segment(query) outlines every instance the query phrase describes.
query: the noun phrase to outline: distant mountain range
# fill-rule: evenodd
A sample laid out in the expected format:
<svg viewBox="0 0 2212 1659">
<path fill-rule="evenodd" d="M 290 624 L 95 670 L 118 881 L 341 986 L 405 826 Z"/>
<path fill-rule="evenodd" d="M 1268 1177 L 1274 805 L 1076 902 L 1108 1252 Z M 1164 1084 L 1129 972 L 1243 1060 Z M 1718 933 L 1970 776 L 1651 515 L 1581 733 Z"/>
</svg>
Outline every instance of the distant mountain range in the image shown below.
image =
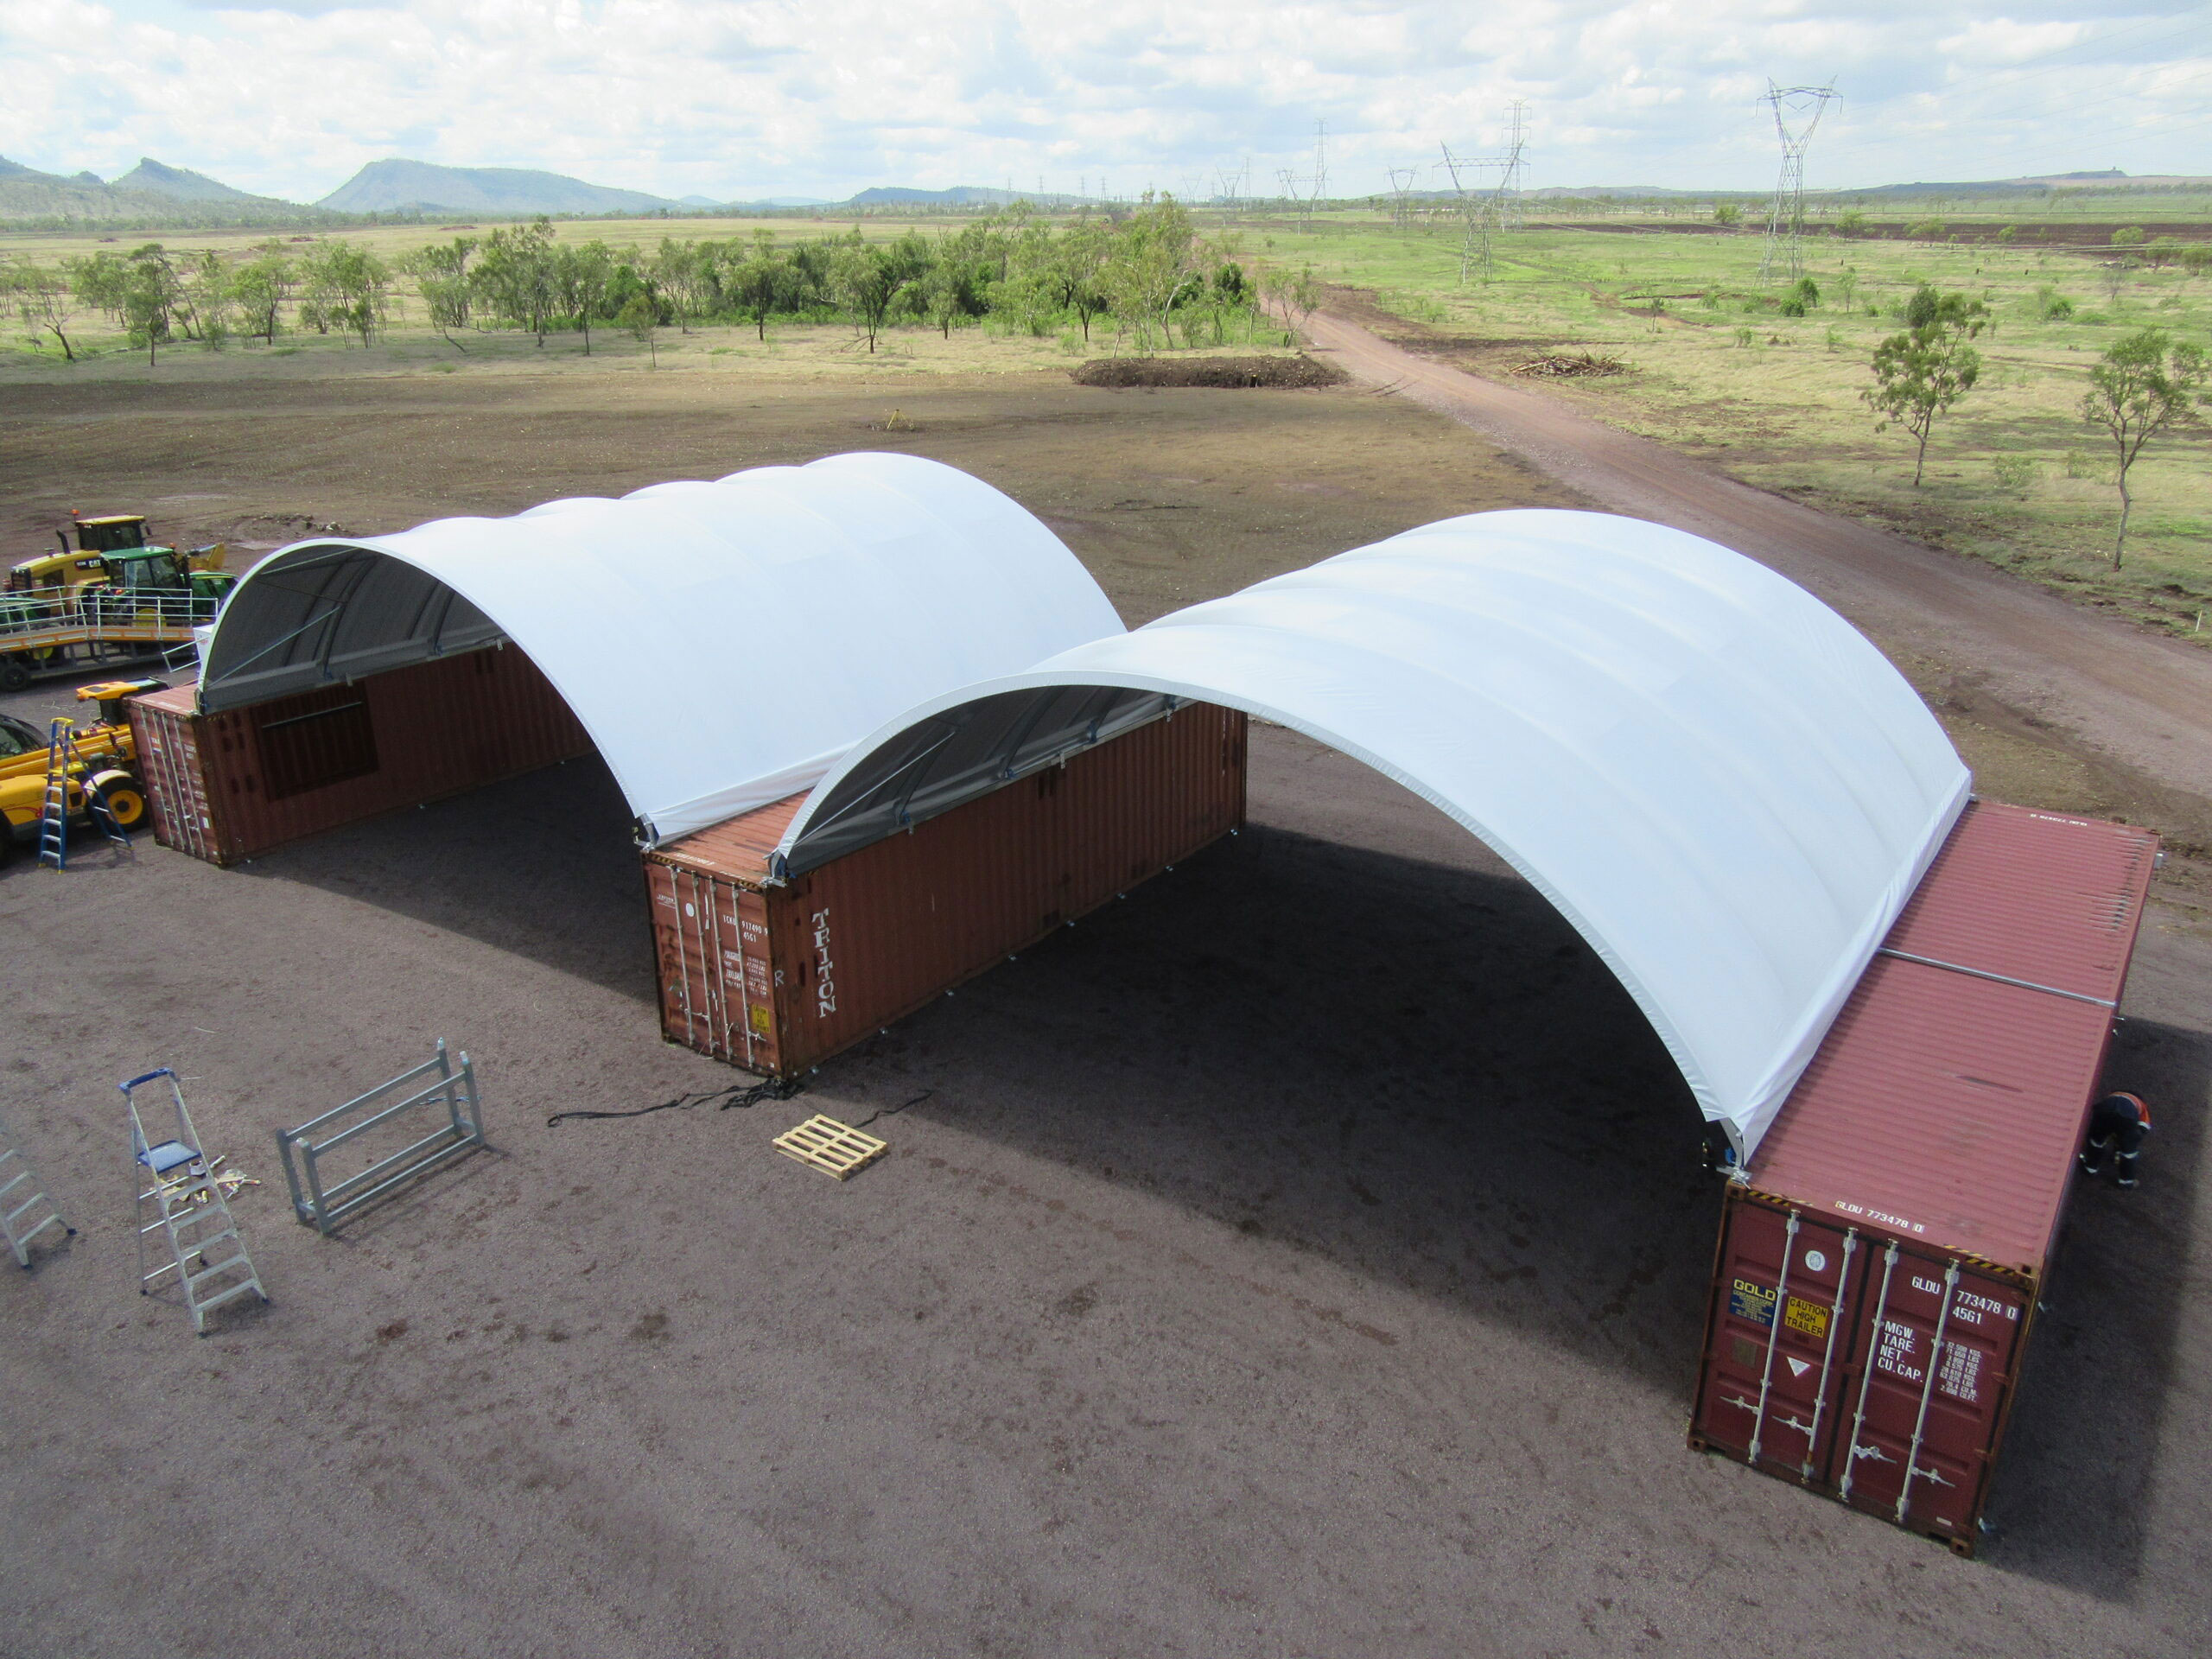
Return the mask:
<svg viewBox="0 0 2212 1659">
<path fill-rule="evenodd" d="M 340 188 L 310 207 L 242 192 L 202 174 L 146 158 L 111 182 L 86 171 L 70 176 L 45 173 L 0 158 L 0 221 L 103 222 L 144 226 L 336 222 L 340 216 L 466 214 L 497 217 L 764 212 L 819 207 L 834 211 L 1003 206 L 1020 200 L 1057 209 L 1086 205 L 1079 196 L 968 186 L 938 190 L 879 186 L 836 202 L 796 195 L 725 201 L 695 194 L 676 200 L 591 183 L 548 171 L 504 168 L 456 168 L 396 158 L 369 163 Z M 2206 181 L 2173 177 L 2138 178 L 2113 169 L 1996 181 L 1905 184 L 1808 193 L 1833 200 L 1991 197 L 2102 184 L 2150 187 Z M 1711 198 L 1715 195 L 1754 196 L 1758 192 L 1686 191 L 1647 185 L 1542 189 L 1526 193 L 1532 199 Z"/>
<path fill-rule="evenodd" d="M 342 186 L 315 205 L 327 211 L 358 214 L 420 211 L 508 214 L 591 214 L 650 213 L 679 207 L 679 202 L 643 193 L 594 185 L 550 172 L 504 168 L 453 168 L 398 158 L 369 163 Z"/>
<path fill-rule="evenodd" d="M 169 167 L 149 158 L 111 183 L 87 171 L 67 177 L 34 169 L 0 157 L 0 220 L 100 221 L 123 224 L 192 226 L 292 222 L 321 216 L 296 204 L 238 191 L 195 172 Z"/>
</svg>

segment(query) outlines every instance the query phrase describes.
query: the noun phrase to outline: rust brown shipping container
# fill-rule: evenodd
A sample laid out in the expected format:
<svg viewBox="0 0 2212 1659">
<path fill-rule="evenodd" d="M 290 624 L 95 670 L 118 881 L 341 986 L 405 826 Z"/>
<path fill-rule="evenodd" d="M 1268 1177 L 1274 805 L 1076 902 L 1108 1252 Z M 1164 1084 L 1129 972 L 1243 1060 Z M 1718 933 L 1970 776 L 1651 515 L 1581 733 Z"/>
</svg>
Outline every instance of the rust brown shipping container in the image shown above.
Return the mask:
<svg viewBox="0 0 2212 1659">
<path fill-rule="evenodd" d="M 591 740 L 549 681 L 522 651 L 509 645 L 435 659 L 344 683 L 219 713 L 198 714 L 191 687 L 151 693 L 130 700 L 128 709 L 158 842 L 222 866 L 341 825 L 454 793 L 592 752 Z"/>
<path fill-rule="evenodd" d="M 1246 717 L 1215 705 L 1193 704 L 780 883 L 770 880 L 770 855 L 804 798 L 798 795 L 667 844 L 645 855 L 649 906 L 660 975 L 663 1028 L 667 1039 L 772 1077 L 792 1077 L 1242 826 L 1245 810 Z"/>
<path fill-rule="evenodd" d="M 1726 1202 L 1691 1441 L 1974 1554 L 1998 1456 L 2157 857 L 2154 836 L 2132 827 L 1977 802 L 1961 819 Z"/>
</svg>

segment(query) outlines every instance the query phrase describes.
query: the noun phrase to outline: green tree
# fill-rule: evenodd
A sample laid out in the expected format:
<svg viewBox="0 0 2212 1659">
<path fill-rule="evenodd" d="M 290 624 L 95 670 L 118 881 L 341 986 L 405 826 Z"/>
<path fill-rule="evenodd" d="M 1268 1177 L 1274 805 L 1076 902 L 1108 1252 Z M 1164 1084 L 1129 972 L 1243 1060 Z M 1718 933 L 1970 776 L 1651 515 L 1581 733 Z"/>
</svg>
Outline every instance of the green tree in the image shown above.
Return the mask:
<svg viewBox="0 0 2212 1659">
<path fill-rule="evenodd" d="M 605 243 L 597 239 L 580 245 L 563 245 L 556 249 L 551 279 L 557 311 L 583 333 L 585 355 L 591 354 L 590 324 L 594 318 L 606 315 L 615 269 L 611 251 Z"/>
<path fill-rule="evenodd" d="M 2208 374 L 2204 353 L 2192 344 L 2171 341 L 2162 331 L 2146 327 L 2113 344 L 2089 372 L 2090 387 L 2082 401 L 2083 420 L 2101 429 L 2114 442 L 2120 511 L 2111 564 L 2115 570 L 2121 566 L 2132 505 L 2128 474 L 2145 446 L 2154 437 L 2188 419 Z"/>
<path fill-rule="evenodd" d="M 74 352 L 67 333 L 81 304 L 66 270 L 25 262 L 13 270 L 0 271 L 0 290 L 14 299 L 22 319 L 35 337 L 50 332 L 65 352 L 65 360 L 74 362 Z"/>
<path fill-rule="evenodd" d="M 1712 213 L 1713 222 L 1726 226 L 1732 226 L 1740 223 L 1743 215 L 1741 207 L 1736 203 L 1722 201 L 1715 204 Z"/>
<path fill-rule="evenodd" d="M 1321 288 L 1308 264 L 1294 275 L 1281 270 L 1270 274 L 1262 284 L 1268 299 L 1294 333 L 1302 332 L 1321 302 Z"/>
<path fill-rule="evenodd" d="M 1893 422 L 1903 426 L 1916 441 L 1915 486 L 1921 486 L 1928 442 L 1936 420 L 1969 392 L 1979 379 L 1980 357 L 1969 342 L 1986 327 L 1986 306 L 1961 293 L 1939 294 L 1931 285 L 1922 284 L 1905 307 L 1906 332 L 1886 338 L 1876 347 L 1871 366 L 1878 385 L 1861 394 L 1865 401 L 1883 416 L 1876 429 L 1882 432 Z"/>
<path fill-rule="evenodd" d="M 725 277 L 725 290 L 743 315 L 754 322 L 759 340 L 765 344 L 766 320 L 788 303 L 796 289 L 797 268 L 779 254 L 770 232 L 756 232 L 753 245 Z"/>
<path fill-rule="evenodd" d="M 556 315 L 554 233 L 549 219 L 542 215 L 530 224 L 496 229 L 486 239 L 470 279 L 474 292 L 486 311 L 498 320 L 536 334 L 540 348 Z"/>
<path fill-rule="evenodd" d="M 156 364 L 158 346 L 172 338 L 172 315 L 182 298 L 181 286 L 161 245 L 149 243 L 123 257 L 103 251 L 75 262 L 69 267 L 73 290 L 79 299 L 111 316 L 124 331 L 132 346 L 145 346 L 150 367 Z"/>
<path fill-rule="evenodd" d="M 469 263 L 479 245 L 474 238 L 457 236 L 450 243 L 429 245 L 409 252 L 401 262 L 401 269 L 414 279 L 431 324 L 449 344 L 466 355 L 467 349 L 454 338 L 454 333 L 470 327 L 474 293 L 470 278 Z"/>
<path fill-rule="evenodd" d="M 359 334 L 365 349 L 387 320 L 391 273 L 383 260 L 359 243 L 340 239 L 321 241 L 309 251 L 303 264 L 302 291 L 300 308 L 302 319 L 321 333 L 334 329 Z"/>
<path fill-rule="evenodd" d="M 1189 214 L 1172 195 L 1146 193 L 1138 209 L 1116 228 L 1111 250 L 1100 270 L 1098 283 L 1122 325 L 1135 327 L 1140 352 L 1150 349 L 1151 329 L 1158 327 L 1164 342 L 1168 339 L 1168 316 L 1176 304 L 1204 283 L 1195 268 L 1196 238 Z"/>
<path fill-rule="evenodd" d="M 273 240 L 257 245 L 254 257 L 232 274 L 232 294 L 239 309 L 245 333 L 273 345 L 274 335 L 279 329 L 282 307 L 290 299 L 298 282 L 296 269 L 283 243 Z"/>
<path fill-rule="evenodd" d="M 212 349 L 219 349 L 230 333 L 232 319 L 236 308 L 230 266 L 219 254 L 210 249 L 188 257 L 179 276 L 181 302 L 185 313 L 188 336 L 196 338 Z"/>
<path fill-rule="evenodd" d="M 715 264 L 712 244 L 678 243 L 664 236 L 645 275 L 658 296 L 665 302 L 668 311 L 682 334 L 689 334 L 691 321 L 702 315 L 714 296 Z"/>
<path fill-rule="evenodd" d="M 861 238 L 856 229 L 849 241 L 842 245 L 832 269 L 833 291 L 851 318 L 856 333 L 865 338 L 871 354 L 893 312 L 929 266 L 928 245 L 914 232 L 890 244 L 869 244 Z"/>
<path fill-rule="evenodd" d="M 634 292 L 622 303 L 614 321 L 649 348 L 649 367 L 657 368 L 657 329 L 659 325 L 658 309 L 649 295 L 643 292 Z"/>
</svg>

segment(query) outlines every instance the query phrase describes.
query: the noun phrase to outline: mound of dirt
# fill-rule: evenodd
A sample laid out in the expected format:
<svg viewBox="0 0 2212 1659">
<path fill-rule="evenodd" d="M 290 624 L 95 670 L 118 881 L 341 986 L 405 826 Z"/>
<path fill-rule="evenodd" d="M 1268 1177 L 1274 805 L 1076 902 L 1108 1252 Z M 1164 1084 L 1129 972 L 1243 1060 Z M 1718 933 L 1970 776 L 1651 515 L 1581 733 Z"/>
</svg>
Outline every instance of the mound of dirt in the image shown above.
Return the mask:
<svg viewBox="0 0 2212 1659">
<path fill-rule="evenodd" d="M 1141 357 L 1090 359 L 1071 372 L 1073 379 L 1080 385 L 1107 387 L 1187 387 L 1295 389 L 1333 385 L 1347 378 L 1341 371 L 1301 354 L 1295 357 L 1221 357 L 1184 359 Z"/>
</svg>

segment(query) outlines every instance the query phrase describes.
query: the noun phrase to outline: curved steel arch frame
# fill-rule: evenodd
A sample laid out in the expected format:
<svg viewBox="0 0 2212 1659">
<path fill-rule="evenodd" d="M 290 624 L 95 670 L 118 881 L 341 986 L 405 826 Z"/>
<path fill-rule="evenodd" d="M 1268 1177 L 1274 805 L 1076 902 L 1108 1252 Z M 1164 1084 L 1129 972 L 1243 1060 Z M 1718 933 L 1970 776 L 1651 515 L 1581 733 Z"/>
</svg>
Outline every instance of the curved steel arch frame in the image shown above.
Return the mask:
<svg viewBox="0 0 2212 1659">
<path fill-rule="evenodd" d="M 781 868 L 801 871 L 1192 699 L 1220 703 L 1295 729 L 1363 761 L 1430 801 L 1505 859 L 1575 926 L 1636 1000 L 1676 1061 L 1705 1114 L 1747 1159 L 1967 801 L 1971 777 L 1917 695 L 1869 642 L 1811 595 L 1749 559 L 1684 532 L 1601 514 L 1523 511 L 1469 516 L 1423 528 L 918 705 L 854 749 L 817 785 L 777 849 Z"/>
</svg>

